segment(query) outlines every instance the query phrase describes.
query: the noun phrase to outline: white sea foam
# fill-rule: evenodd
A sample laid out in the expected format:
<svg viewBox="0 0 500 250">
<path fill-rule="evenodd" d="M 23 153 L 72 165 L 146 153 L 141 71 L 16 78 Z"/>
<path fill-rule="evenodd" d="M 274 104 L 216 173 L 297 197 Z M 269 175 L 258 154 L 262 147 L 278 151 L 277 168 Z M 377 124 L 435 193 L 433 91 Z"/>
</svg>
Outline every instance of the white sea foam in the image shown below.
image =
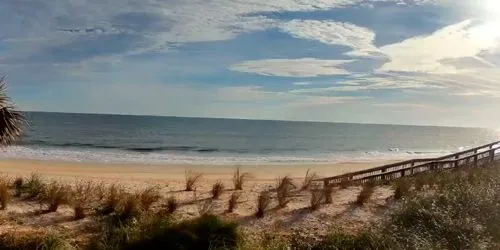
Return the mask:
<svg viewBox="0 0 500 250">
<path fill-rule="evenodd" d="M 387 152 L 372 151 L 368 152 L 346 152 L 322 153 L 306 155 L 301 154 L 273 155 L 228 154 L 216 153 L 207 154 L 195 153 L 155 152 L 144 153 L 136 152 L 112 150 L 82 149 L 14 146 L 7 149 L 0 153 L 0 158 L 7 159 L 24 159 L 47 160 L 82 162 L 123 163 L 166 164 L 210 164 L 219 165 L 242 164 L 301 164 L 308 163 L 312 164 L 331 163 L 354 162 L 363 162 L 393 160 L 400 160 L 414 158 L 435 157 L 450 153 L 449 151 L 440 151 L 440 150 L 424 152 L 402 151 L 393 151 L 387 150 Z"/>
</svg>

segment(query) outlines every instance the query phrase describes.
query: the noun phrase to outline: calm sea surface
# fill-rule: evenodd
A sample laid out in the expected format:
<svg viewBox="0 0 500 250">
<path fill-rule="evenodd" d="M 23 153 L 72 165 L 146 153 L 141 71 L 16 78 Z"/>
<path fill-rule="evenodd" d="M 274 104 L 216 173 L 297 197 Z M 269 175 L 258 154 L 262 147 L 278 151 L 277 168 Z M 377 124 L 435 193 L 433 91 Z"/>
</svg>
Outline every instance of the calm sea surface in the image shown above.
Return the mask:
<svg viewBox="0 0 500 250">
<path fill-rule="evenodd" d="M 498 140 L 500 135 L 493 130 L 470 128 L 427 127 L 413 126 L 297 122 L 167 117 L 45 113 L 27 113 L 30 125 L 21 143 L 0 153 L 1 158 L 19 158 L 103 162 L 164 163 L 207 163 L 211 164 L 266 163 L 318 163 L 398 159 L 441 155 Z"/>
</svg>

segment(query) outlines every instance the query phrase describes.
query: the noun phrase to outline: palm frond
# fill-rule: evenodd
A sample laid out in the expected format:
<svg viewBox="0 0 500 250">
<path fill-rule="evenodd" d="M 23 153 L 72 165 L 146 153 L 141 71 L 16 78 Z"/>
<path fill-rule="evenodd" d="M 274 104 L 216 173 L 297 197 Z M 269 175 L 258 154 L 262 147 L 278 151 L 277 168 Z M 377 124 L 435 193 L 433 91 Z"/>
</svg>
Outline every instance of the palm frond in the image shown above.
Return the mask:
<svg viewBox="0 0 500 250">
<path fill-rule="evenodd" d="M 22 112 L 17 110 L 14 105 L 10 98 L 6 95 L 6 84 L 5 79 L 3 76 L 0 80 L 0 147 L 4 147 L 10 145 L 14 142 L 18 140 L 22 133 L 26 121 L 24 116 Z"/>
</svg>

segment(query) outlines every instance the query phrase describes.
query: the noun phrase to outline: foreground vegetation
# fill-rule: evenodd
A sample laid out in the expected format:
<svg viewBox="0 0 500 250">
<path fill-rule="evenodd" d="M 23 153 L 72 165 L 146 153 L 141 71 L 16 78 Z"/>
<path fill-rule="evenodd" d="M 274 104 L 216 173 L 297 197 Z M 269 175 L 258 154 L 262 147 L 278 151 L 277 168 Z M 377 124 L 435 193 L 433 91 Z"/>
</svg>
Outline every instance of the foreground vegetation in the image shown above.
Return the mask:
<svg viewBox="0 0 500 250">
<path fill-rule="evenodd" d="M 62 203 L 74 208 L 74 220 L 81 219 L 93 214 L 97 226 L 85 241 L 75 243 L 67 236 L 41 231 L 25 233 L 13 231 L 0 234 L 0 249 L 89 249 L 93 250 L 112 249 L 308 249 L 500 249 L 500 169 L 496 167 L 465 169 L 424 174 L 387 183 L 393 187 L 394 193 L 387 205 L 385 215 L 379 220 L 357 231 L 347 230 L 341 227 L 333 228 L 328 235 L 313 238 L 292 232 L 286 234 L 264 233 L 258 237 L 250 237 L 234 222 L 225 220 L 211 214 L 209 209 L 203 210 L 198 218 L 185 221 L 177 221 L 174 213 L 179 204 L 172 196 L 160 209 L 150 209 L 160 198 L 157 189 L 151 188 L 135 193 L 128 193 L 118 186 L 112 185 L 105 189 L 101 186 L 83 182 L 71 187 L 56 182 L 44 183 L 36 174 L 25 180 L 17 178 L 9 183 L 4 178 L 0 184 L 0 200 L 3 208 L 7 207 L 12 196 L 39 201 L 44 212 L 55 211 Z M 287 176 L 277 181 L 277 198 L 270 197 L 271 190 L 262 192 L 257 201 L 256 218 L 263 217 L 270 200 L 277 199 L 278 206 L 285 206 L 292 197 L 293 185 Z M 333 187 L 321 188 L 312 184 L 307 185 L 313 195 L 311 201 L 311 212 L 329 201 Z M 361 207 L 370 199 L 375 182 L 364 185 L 352 206 Z M 212 199 L 216 199 L 216 194 L 224 188 L 215 183 Z M 228 211 L 236 205 L 239 196 L 235 195 L 230 201 Z M 91 204 L 101 204 L 91 210 Z"/>
</svg>

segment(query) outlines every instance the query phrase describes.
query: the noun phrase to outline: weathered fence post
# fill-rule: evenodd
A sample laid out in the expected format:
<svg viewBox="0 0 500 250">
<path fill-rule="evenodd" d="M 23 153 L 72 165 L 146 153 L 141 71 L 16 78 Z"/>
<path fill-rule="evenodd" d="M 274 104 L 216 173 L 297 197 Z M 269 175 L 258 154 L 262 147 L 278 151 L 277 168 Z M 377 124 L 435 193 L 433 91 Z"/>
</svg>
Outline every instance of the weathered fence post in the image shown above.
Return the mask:
<svg viewBox="0 0 500 250">
<path fill-rule="evenodd" d="M 474 156 L 474 167 L 477 167 L 478 165 L 478 156 L 476 153 Z"/>
</svg>

